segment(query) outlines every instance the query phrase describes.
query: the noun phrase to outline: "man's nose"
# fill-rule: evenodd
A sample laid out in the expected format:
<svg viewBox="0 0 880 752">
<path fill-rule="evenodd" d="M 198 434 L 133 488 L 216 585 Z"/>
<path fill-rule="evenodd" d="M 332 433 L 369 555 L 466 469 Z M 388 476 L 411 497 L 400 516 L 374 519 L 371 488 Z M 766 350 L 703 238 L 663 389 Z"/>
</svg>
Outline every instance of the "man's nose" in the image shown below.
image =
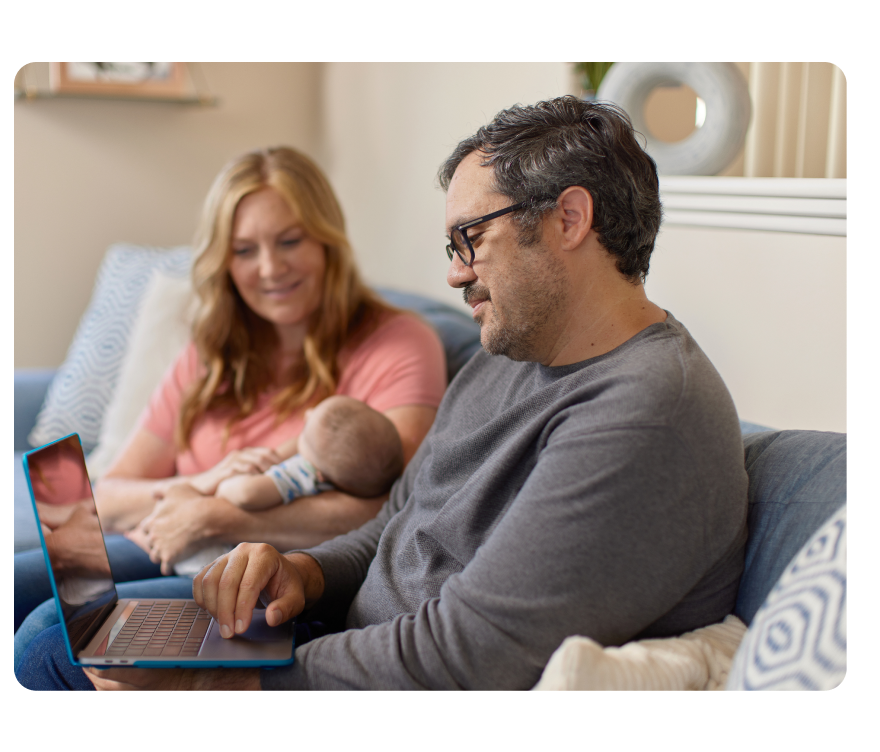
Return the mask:
<svg viewBox="0 0 880 752">
<path fill-rule="evenodd" d="M 468 266 L 463 263 L 457 254 L 454 253 L 447 272 L 447 284 L 454 288 L 460 288 L 476 280 L 476 274 L 474 273 L 473 268 Z"/>
</svg>

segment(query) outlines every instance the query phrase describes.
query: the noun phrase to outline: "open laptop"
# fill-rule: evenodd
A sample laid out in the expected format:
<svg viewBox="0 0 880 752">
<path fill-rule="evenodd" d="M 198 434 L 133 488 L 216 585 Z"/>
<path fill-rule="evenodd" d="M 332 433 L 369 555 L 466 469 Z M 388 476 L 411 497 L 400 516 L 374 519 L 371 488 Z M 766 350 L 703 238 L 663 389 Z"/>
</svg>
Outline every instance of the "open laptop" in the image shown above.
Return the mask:
<svg viewBox="0 0 880 752">
<path fill-rule="evenodd" d="M 265 610 L 255 609 L 251 625 L 245 633 L 226 640 L 220 636 L 218 623 L 192 599 L 119 599 L 102 534 L 79 435 L 73 434 L 24 454 L 23 463 L 70 661 L 75 665 L 104 667 L 125 666 L 162 668 L 177 667 L 264 667 L 290 665 L 294 659 L 294 621 L 272 628 L 265 622 Z M 66 526 L 63 535 L 43 534 Z M 75 546 L 64 547 L 64 540 L 75 541 Z"/>
</svg>

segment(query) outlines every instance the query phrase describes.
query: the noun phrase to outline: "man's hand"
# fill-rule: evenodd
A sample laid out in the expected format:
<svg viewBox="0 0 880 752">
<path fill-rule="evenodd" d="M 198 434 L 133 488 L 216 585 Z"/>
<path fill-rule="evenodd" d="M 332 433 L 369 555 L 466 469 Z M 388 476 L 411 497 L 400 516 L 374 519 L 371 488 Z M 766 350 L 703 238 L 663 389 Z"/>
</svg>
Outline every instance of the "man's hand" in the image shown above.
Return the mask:
<svg viewBox="0 0 880 752">
<path fill-rule="evenodd" d="M 259 669 L 148 669 L 126 668 L 104 669 L 87 668 L 83 671 L 98 691 L 138 691 L 149 690 L 172 691 L 234 690 L 260 690 Z"/>
<path fill-rule="evenodd" d="M 316 560 L 306 554 L 296 553 L 285 556 L 268 544 L 242 543 L 231 552 L 219 558 L 200 572 L 193 580 L 193 597 L 199 605 L 209 611 L 219 624 L 221 634 L 225 639 L 244 632 L 250 627 L 253 610 L 261 594 L 268 603 L 266 610 L 266 621 L 271 626 L 276 626 L 294 617 L 320 597 L 324 587 L 323 573 Z"/>
<path fill-rule="evenodd" d="M 224 480 L 236 475 L 242 475 L 263 473 L 282 459 L 275 450 L 265 447 L 250 447 L 244 449 L 231 451 L 227 456 L 211 469 L 189 478 L 188 482 L 200 493 L 204 495 L 214 495 L 219 484 Z"/>
<path fill-rule="evenodd" d="M 212 505 L 216 503 L 213 498 L 204 496 L 189 484 L 181 483 L 169 488 L 161 501 L 157 502 L 152 512 L 127 536 L 149 553 L 152 561 L 161 564 L 162 573 L 168 575 L 173 573 L 173 564 L 185 556 L 187 549 L 211 537 L 208 525 Z"/>
</svg>

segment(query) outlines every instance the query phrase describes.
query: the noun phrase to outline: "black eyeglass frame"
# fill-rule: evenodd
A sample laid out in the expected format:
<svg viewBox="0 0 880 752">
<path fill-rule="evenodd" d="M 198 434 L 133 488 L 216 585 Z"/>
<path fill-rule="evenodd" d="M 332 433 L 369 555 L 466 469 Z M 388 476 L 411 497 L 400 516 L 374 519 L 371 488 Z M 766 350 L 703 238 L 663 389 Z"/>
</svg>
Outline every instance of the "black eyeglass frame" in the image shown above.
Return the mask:
<svg viewBox="0 0 880 752">
<path fill-rule="evenodd" d="M 449 260 L 452 261 L 454 252 L 464 265 L 470 267 L 473 263 L 475 259 L 475 252 L 470 239 L 467 234 L 466 230 L 470 228 L 491 220 L 526 207 L 533 202 L 534 198 L 529 198 L 524 201 L 489 214 L 453 227 L 451 230 L 451 236 L 450 243 L 446 245 L 446 250 Z M 457 232 L 461 235 L 470 254 L 470 259 L 466 260 L 459 249 L 456 248 L 454 239 Z"/>
</svg>

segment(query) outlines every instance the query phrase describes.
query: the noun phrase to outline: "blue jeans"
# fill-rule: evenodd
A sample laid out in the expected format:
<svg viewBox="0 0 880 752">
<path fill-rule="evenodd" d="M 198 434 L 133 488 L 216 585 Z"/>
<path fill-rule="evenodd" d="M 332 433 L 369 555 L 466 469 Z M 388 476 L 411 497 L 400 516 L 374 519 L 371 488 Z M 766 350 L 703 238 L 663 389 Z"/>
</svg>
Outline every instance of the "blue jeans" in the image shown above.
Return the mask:
<svg viewBox="0 0 880 752">
<path fill-rule="evenodd" d="M 15 574 L 14 578 L 15 616 L 14 667 L 18 665 L 31 640 L 44 630 L 58 623 L 58 616 L 42 549 L 15 554 Z M 120 597 L 192 597 L 191 578 L 173 577 L 162 577 L 159 565 L 152 563 L 145 552 L 122 535 L 105 536 L 105 543 Z M 149 588 L 131 590 L 128 586 L 138 586 L 145 580 Z"/>
<path fill-rule="evenodd" d="M 16 668 L 15 675 L 20 684 L 27 689 L 38 691 L 93 691 L 94 687 L 84 673 L 82 668 L 71 664 L 68 657 L 60 625 L 56 625 L 37 635 L 24 655 L 20 665 Z M 295 633 L 295 645 L 298 646 L 327 633 L 325 626 L 319 622 L 297 623 Z"/>
</svg>

